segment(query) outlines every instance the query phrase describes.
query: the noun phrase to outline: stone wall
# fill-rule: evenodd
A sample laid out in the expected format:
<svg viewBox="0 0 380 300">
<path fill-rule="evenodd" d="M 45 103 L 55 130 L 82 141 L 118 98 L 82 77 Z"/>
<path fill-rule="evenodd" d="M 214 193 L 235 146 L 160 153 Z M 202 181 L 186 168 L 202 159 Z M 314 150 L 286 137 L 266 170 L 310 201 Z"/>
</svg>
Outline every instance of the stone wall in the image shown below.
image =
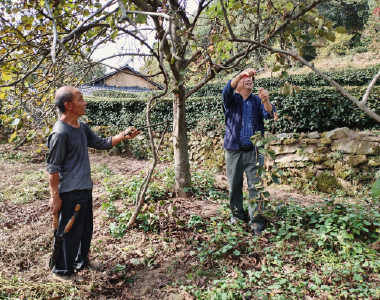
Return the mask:
<svg viewBox="0 0 380 300">
<path fill-rule="evenodd" d="M 379 157 L 379 147 L 380 137 L 375 133 L 363 131 L 361 132 L 354 132 L 345 127 L 322 133 L 314 132 L 307 134 L 277 134 L 277 141 L 272 143 L 270 148 L 276 152 L 276 157 L 275 161 L 269 159 L 266 163 L 267 167 L 274 165 L 281 167 L 285 172 L 283 179 L 284 183 L 292 184 L 301 190 L 307 188 L 327 193 L 331 193 L 339 190 L 348 195 L 353 195 L 361 188 L 367 184 L 371 184 L 375 178 L 376 173 L 380 164 Z"/>
<path fill-rule="evenodd" d="M 282 178 L 283 183 L 292 185 L 300 191 L 308 189 L 328 193 L 334 193 L 338 190 L 347 195 L 353 195 L 367 184 L 370 185 L 374 180 L 380 164 L 379 156 L 380 144 L 380 137 L 376 133 L 363 131 L 355 133 L 347 128 L 340 128 L 332 131 L 322 133 L 314 132 L 306 134 L 283 133 L 276 135 L 277 141 L 271 143 L 270 148 L 276 152 L 276 158 L 273 162 L 269 157 L 266 162 L 266 167 L 269 168 L 275 164 L 281 168 L 285 174 Z M 210 130 L 205 136 L 194 133 L 189 133 L 189 157 L 192 162 L 197 162 L 210 168 L 225 169 L 225 164 L 223 144 L 223 136 L 217 135 Z M 171 133 L 167 133 L 164 140 L 161 155 L 171 156 L 173 149 Z M 141 152 L 149 153 L 149 144 L 147 138 L 142 135 L 133 141 L 134 147 L 140 148 Z M 161 134 L 155 133 L 155 141 L 159 141 Z"/>
</svg>

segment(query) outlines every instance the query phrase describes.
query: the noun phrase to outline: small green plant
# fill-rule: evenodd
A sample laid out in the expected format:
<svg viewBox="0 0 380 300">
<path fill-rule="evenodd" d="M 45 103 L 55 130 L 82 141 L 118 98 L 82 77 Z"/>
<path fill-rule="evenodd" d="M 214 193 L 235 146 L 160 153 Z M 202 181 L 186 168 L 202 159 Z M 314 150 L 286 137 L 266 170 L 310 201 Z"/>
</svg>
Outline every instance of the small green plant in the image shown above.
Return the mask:
<svg viewBox="0 0 380 300">
<path fill-rule="evenodd" d="M 188 225 L 189 229 L 191 227 L 198 227 L 204 224 L 201 217 L 197 215 L 191 215 L 189 221 L 188 220 Z"/>
</svg>

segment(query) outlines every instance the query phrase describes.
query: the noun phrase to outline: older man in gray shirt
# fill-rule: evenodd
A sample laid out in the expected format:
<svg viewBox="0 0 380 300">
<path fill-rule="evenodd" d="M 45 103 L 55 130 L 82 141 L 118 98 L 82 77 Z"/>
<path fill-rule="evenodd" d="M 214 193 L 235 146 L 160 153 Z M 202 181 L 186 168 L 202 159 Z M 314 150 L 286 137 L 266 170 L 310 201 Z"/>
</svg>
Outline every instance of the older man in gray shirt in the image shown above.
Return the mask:
<svg viewBox="0 0 380 300">
<path fill-rule="evenodd" d="M 83 279 L 75 275 L 74 271 L 82 269 L 87 266 L 95 270 L 101 266 L 90 262 L 88 258 L 92 235 L 93 226 L 92 205 L 92 186 L 90 163 L 88 153 L 88 146 L 100 150 L 107 150 L 118 144 L 123 140 L 134 138 L 140 133 L 133 128 L 129 128 L 114 137 L 100 138 L 85 123 L 78 121 L 79 117 L 86 114 L 86 103 L 81 92 L 73 87 L 65 86 L 57 90 L 55 97 L 55 104 L 63 114 L 56 123 L 47 141 L 47 147 L 51 150 L 47 160 L 51 198 L 49 204 L 52 215 L 59 213 L 58 234 L 62 234 L 65 226 L 72 214 L 77 203 L 81 205 L 77 218 L 71 230 L 67 233 L 59 251 L 56 264 L 53 270 L 54 279 L 62 281 L 82 281 Z M 128 135 L 124 136 L 129 131 Z"/>
</svg>

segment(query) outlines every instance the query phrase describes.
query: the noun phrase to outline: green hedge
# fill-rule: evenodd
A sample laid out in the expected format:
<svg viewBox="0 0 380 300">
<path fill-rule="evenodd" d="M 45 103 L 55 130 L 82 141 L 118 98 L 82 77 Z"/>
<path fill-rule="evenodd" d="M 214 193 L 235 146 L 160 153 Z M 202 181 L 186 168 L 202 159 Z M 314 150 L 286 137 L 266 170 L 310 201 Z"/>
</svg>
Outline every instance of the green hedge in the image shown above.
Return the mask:
<svg viewBox="0 0 380 300">
<path fill-rule="evenodd" d="M 335 89 L 330 87 L 321 87 L 309 89 L 302 88 L 299 94 L 284 96 L 279 95 L 277 91 L 271 92 L 271 101 L 278 107 L 280 120 L 274 123 L 275 132 L 294 132 L 292 131 L 304 132 L 317 130 L 321 132 L 344 126 L 352 128 L 356 127 L 362 129 L 371 128 L 378 126 L 377 122 L 368 116 Z M 92 126 L 116 126 L 119 130 L 132 125 L 140 126 L 146 123 L 145 112 L 146 100 L 130 99 L 117 99 L 85 97 L 88 104 L 87 118 Z M 224 134 L 224 119 L 221 93 L 216 97 L 194 97 L 186 101 L 187 128 L 202 133 L 213 130 L 218 134 Z M 151 122 L 156 123 L 166 119 L 172 120 L 172 98 L 164 98 L 155 105 L 151 112 Z M 374 87 L 368 102 L 369 107 L 380 113 L 380 87 Z M 351 87 L 347 90 L 360 100 L 365 91 L 365 87 Z M 267 124 L 268 129 L 273 129 L 273 122 L 271 119 Z M 161 126 L 157 131 L 163 130 Z"/>
<path fill-rule="evenodd" d="M 119 90 L 94 90 L 93 92 L 92 90 L 92 95 L 96 97 L 103 97 L 119 99 L 126 98 L 148 98 L 153 95 L 157 95 L 163 92 L 161 91 L 150 91 L 131 93 L 133 92 L 127 92 Z"/>
<path fill-rule="evenodd" d="M 346 126 L 350 128 L 369 129 L 379 127 L 379 123 L 374 120 L 361 110 L 352 102 L 338 92 L 335 88 L 329 87 L 320 87 L 318 88 L 302 89 L 299 94 L 295 93 L 294 95 L 282 96 L 277 93 L 272 93 L 271 101 L 277 106 L 280 116 L 280 120 L 274 124 L 276 131 L 287 132 L 291 132 L 295 130 L 298 132 L 315 131 L 316 130 L 321 132 L 337 128 Z M 379 114 L 380 112 L 380 87 L 376 86 L 371 92 L 367 106 Z M 366 91 L 366 87 L 345 87 L 348 92 L 360 100 Z M 267 124 L 271 129 L 274 122 L 271 120 Z M 290 120 L 286 117 L 292 118 Z"/>
<path fill-rule="evenodd" d="M 96 97 L 101 97 L 118 98 L 135 98 L 137 97 L 136 93 L 133 93 L 116 90 L 94 90 L 93 92 L 92 90 L 92 95 Z"/>
<path fill-rule="evenodd" d="M 280 79 L 276 77 L 258 79 L 254 81 L 254 85 L 256 88 L 263 87 L 267 89 L 271 93 L 276 91 L 287 81 L 297 86 L 304 87 L 314 87 L 331 86 L 328 82 L 323 79 L 313 72 L 300 75 L 290 75 Z M 333 79 L 342 86 L 367 86 L 379 70 L 380 64 L 363 69 L 357 69 L 326 72 L 325 74 Z M 223 83 L 219 83 L 217 84 L 209 84 L 204 87 L 195 93 L 194 96 L 201 97 L 212 96 L 216 96 L 220 95 L 225 84 Z M 376 85 L 380 85 L 380 81 L 378 81 Z"/>
</svg>

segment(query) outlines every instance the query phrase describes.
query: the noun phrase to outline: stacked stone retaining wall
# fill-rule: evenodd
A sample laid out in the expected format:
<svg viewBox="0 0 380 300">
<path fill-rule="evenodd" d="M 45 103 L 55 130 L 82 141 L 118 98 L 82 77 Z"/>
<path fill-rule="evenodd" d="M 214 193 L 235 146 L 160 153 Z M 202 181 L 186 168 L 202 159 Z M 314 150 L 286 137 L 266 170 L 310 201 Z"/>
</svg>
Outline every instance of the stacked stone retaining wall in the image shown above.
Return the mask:
<svg viewBox="0 0 380 300">
<path fill-rule="evenodd" d="M 272 161 L 269 157 L 265 163 L 267 168 L 277 164 L 286 174 L 282 178 L 283 183 L 292 185 L 299 190 L 308 189 L 328 193 L 335 193 L 340 191 L 347 195 L 353 195 L 367 185 L 371 185 L 375 178 L 380 165 L 379 155 L 380 145 L 380 136 L 375 132 L 361 131 L 356 133 L 345 127 L 322 133 L 315 132 L 298 134 L 292 133 L 282 133 L 276 135 L 276 141 L 267 146 L 276 152 L 276 159 Z M 192 162 L 197 162 L 210 168 L 225 169 L 225 162 L 223 144 L 223 137 L 210 131 L 204 136 L 194 133 L 189 133 L 189 157 Z M 166 153 L 173 152 L 171 132 L 165 136 L 162 148 Z M 149 146 L 147 138 L 141 135 L 135 143 L 140 143 L 141 147 L 149 151 Z M 158 141 L 162 136 L 157 132 L 154 139 Z M 94 130 L 99 133 L 99 128 Z"/>
</svg>

